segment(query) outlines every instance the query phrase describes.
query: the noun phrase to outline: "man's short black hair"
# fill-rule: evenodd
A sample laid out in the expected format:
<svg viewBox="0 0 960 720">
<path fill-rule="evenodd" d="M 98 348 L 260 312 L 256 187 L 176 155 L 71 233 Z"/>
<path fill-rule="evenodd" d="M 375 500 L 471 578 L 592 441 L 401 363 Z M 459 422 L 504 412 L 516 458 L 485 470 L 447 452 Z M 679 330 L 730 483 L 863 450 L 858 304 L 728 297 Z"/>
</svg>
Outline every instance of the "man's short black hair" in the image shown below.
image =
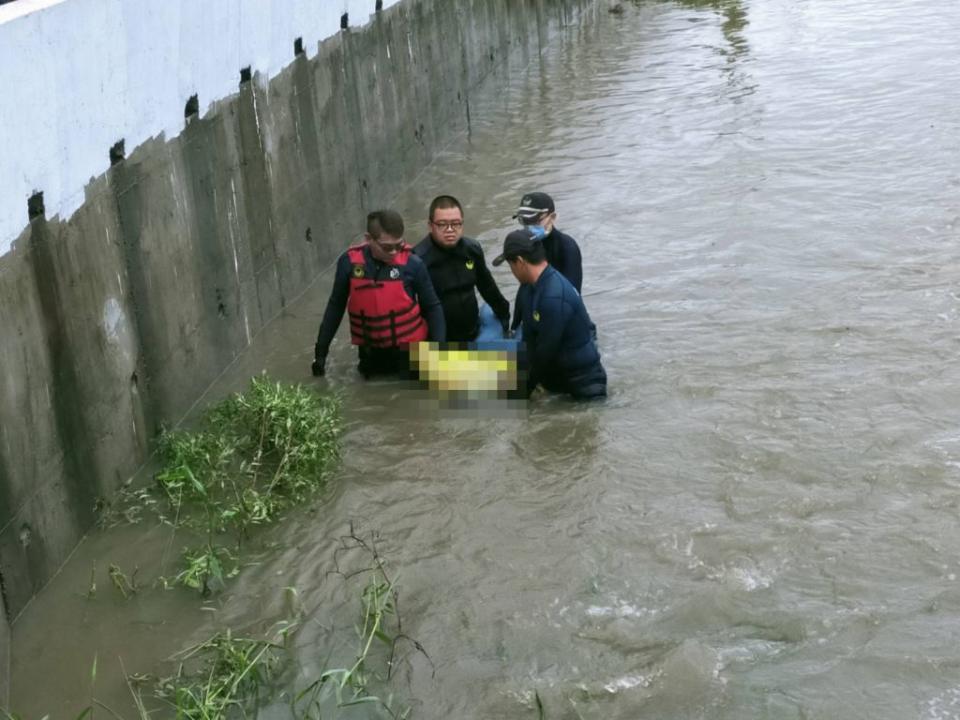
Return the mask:
<svg viewBox="0 0 960 720">
<path fill-rule="evenodd" d="M 459 201 L 454 197 L 450 195 L 440 195 L 433 199 L 429 207 L 428 220 L 433 221 L 435 210 L 442 209 L 448 209 L 457 208 L 463 216 L 463 209 Z"/>
<path fill-rule="evenodd" d="M 388 209 L 374 211 L 368 214 L 367 219 L 367 232 L 373 239 L 378 239 L 383 232 L 395 238 L 402 238 L 404 233 L 404 223 L 401 215 L 396 211 Z"/>
<path fill-rule="evenodd" d="M 542 243 L 537 243 L 531 250 L 519 253 L 518 253 L 516 257 L 521 257 L 530 264 L 537 265 L 545 261 L 546 261 L 546 251 Z"/>
</svg>

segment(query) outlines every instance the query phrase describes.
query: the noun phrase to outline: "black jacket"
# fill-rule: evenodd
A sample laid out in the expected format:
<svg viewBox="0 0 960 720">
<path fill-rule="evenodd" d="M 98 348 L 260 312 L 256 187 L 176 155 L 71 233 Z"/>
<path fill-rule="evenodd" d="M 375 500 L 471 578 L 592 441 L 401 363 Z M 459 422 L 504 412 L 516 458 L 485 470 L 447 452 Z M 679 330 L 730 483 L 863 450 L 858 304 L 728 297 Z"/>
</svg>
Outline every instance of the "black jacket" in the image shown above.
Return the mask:
<svg viewBox="0 0 960 720">
<path fill-rule="evenodd" d="M 414 249 L 414 254 L 421 258 L 426 266 L 434 288 L 441 302 L 446 323 L 446 339 L 452 342 L 467 342 L 476 338 L 479 330 L 479 309 L 475 290 L 488 303 L 496 316 L 506 325 L 510 317 L 509 303 L 501 293 L 486 264 L 482 247 L 475 239 L 463 237 L 450 249 L 439 247 L 428 234 Z"/>
<path fill-rule="evenodd" d="M 543 241 L 548 263 L 563 275 L 574 287 L 578 293 L 582 293 L 582 258 L 579 246 L 572 237 L 555 228 L 545 237 Z"/>
</svg>

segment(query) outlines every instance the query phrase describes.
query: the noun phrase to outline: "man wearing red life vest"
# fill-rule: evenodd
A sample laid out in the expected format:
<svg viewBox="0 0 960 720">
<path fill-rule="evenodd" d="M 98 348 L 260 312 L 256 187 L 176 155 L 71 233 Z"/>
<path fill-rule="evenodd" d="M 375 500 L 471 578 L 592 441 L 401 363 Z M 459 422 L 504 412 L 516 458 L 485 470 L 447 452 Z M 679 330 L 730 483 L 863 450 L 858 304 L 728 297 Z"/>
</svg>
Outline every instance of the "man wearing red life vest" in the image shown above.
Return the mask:
<svg viewBox="0 0 960 720">
<path fill-rule="evenodd" d="M 365 242 L 351 247 L 338 258 L 333 287 L 318 334 L 312 371 L 315 376 L 323 375 L 329 347 L 338 329 L 345 310 L 350 314 L 351 343 L 358 346 L 359 370 L 365 377 L 381 374 L 407 374 L 409 370 L 408 348 L 410 344 L 427 340 L 445 342 L 445 324 L 442 306 L 431 283 L 426 267 L 403 240 L 404 228 L 402 217 L 394 210 L 381 210 L 368 214 Z"/>
</svg>

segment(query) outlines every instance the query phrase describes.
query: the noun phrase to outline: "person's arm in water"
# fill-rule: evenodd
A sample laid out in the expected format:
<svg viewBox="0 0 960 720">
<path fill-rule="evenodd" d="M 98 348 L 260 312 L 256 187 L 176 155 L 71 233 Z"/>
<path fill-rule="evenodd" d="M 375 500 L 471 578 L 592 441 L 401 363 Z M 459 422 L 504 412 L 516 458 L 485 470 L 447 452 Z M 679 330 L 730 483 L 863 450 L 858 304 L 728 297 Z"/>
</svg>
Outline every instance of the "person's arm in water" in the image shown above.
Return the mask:
<svg viewBox="0 0 960 720">
<path fill-rule="evenodd" d="M 486 263 L 482 248 L 476 243 L 474 255 L 476 282 L 477 288 L 482 298 L 489 306 L 501 323 L 505 333 L 510 329 L 510 306 L 497 285 Z"/>
<path fill-rule="evenodd" d="M 412 286 L 419 303 L 422 315 L 426 321 L 429 329 L 429 339 L 434 342 L 446 342 L 446 328 L 443 308 L 432 283 L 426 265 L 416 256 L 411 256 L 408 263 L 413 266 Z"/>
<path fill-rule="evenodd" d="M 337 332 L 347 305 L 350 289 L 350 281 L 351 263 L 345 252 L 339 259 L 336 267 L 334 281 L 322 322 L 319 329 L 315 349 L 315 357 L 312 367 L 312 371 L 315 376 L 324 375 L 326 359 L 330 345 Z"/>
<path fill-rule="evenodd" d="M 583 279 L 582 260 L 582 255 L 578 245 L 571 237 L 564 235 L 563 244 L 563 268 L 556 268 L 567 278 L 577 291 L 579 295 L 582 294 L 582 283 Z"/>
<path fill-rule="evenodd" d="M 523 314 L 523 305 L 525 294 L 523 290 L 524 286 L 520 285 L 515 298 L 514 305 L 513 319 L 511 325 L 511 330 L 515 331 L 522 324 Z"/>
</svg>

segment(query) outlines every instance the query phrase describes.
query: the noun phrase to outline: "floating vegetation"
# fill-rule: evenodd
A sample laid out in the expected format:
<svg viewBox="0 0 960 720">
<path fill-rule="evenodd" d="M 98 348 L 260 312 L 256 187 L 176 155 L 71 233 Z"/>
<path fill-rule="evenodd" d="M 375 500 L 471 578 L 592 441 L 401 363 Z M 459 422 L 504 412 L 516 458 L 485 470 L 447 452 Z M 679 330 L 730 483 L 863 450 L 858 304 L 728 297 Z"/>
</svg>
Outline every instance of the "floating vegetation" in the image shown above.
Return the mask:
<svg viewBox="0 0 960 720">
<path fill-rule="evenodd" d="M 252 526 L 274 521 L 279 513 L 307 498 L 322 486 L 329 471 L 338 457 L 341 426 L 340 403 L 330 396 L 321 396 L 303 386 L 274 383 L 264 378 L 253 378 L 249 392 L 232 396 L 206 413 L 200 430 L 193 432 L 163 432 L 159 444 L 159 454 L 164 467 L 157 475 L 157 480 L 180 524 L 192 524 L 210 532 L 233 530 L 245 536 Z"/>
<path fill-rule="evenodd" d="M 345 584 L 359 577 L 364 581 L 357 597 L 359 614 L 355 626 L 357 649 L 348 665 L 320 671 L 313 680 L 295 682 L 296 658 L 293 641 L 307 618 L 317 615 L 317 610 L 305 612 L 295 588 L 283 588 L 287 617 L 271 627 L 264 637 L 223 628 L 205 640 L 179 652 L 167 659 L 174 664 L 172 674 L 128 674 L 121 659 L 120 666 L 136 712 L 129 718 L 94 697 L 98 663 L 95 657 L 90 675 L 90 696 L 86 707 L 76 716 L 76 720 L 91 720 L 95 715 L 120 720 L 227 720 L 231 718 L 254 718 L 269 705 L 271 718 L 298 720 L 332 720 L 343 717 L 358 717 L 349 711 L 365 705 L 368 711 L 359 717 L 381 717 L 393 720 L 408 720 L 413 710 L 396 702 L 392 694 L 382 698 L 375 690 L 389 685 L 400 662 L 409 663 L 411 656 L 399 657 L 402 645 L 434 667 L 423 646 L 403 631 L 399 608 L 399 591 L 378 548 L 378 536 L 374 533 L 360 536 L 351 525 L 349 534 L 341 537 L 328 578 L 340 578 Z M 0 719 L 25 720 L 12 712 L 0 710 Z M 136 587 L 130 578 L 120 583 L 125 593 Z M 351 554 L 349 566 L 343 556 Z M 117 577 L 127 577 L 118 569 Z"/>
<path fill-rule="evenodd" d="M 97 590 L 96 579 L 96 560 L 94 560 L 91 570 L 88 586 L 85 596 L 89 601 L 96 597 Z"/>
<path fill-rule="evenodd" d="M 357 628 L 359 646 L 355 661 L 350 667 L 327 670 L 296 695 L 292 703 L 293 717 L 299 720 L 323 720 L 331 715 L 323 710 L 330 706 L 339 709 L 365 704 L 376 705 L 396 720 L 404 720 L 410 716 L 411 708 L 395 708 L 392 698 L 381 698 L 371 693 L 369 689 L 372 681 L 389 682 L 397 663 L 398 646 L 404 642 L 410 645 L 432 665 L 429 655 L 420 643 L 403 632 L 399 609 L 399 594 L 393 581 L 387 572 L 385 564 L 377 546 L 378 535 L 372 534 L 367 538 L 358 535 L 351 524 L 350 534 L 341 538 L 337 556 L 335 573 L 347 578 L 363 573 L 368 574 L 368 579 L 361 595 L 361 616 Z M 340 568 L 339 553 L 359 549 L 369 556 L 372 564 L 360 571 L 345 572 Z M 385 651 L 384 665 L 385 673 L 376 671 L 371 664 L 375 645 Z"/>
<path fill-rule="evenodd" d="M 201 643 L 180 653 L 175 657 L 180 663 L 176 674 L 158 681 L 153 696 L 175 711 L 177 720 L 206 720 L 228 717 L 228 713 L 235 711 L 237 717 L 253 716 L 263 699 L 262 695 L 273 686 L 282 663 L 289 626 L 284 626 L 275 640 L 259 640 L 234 636 L 229 629 L 218 633 Z M 141 696 L 137 695 L 137 708 L 146 708 Z"/>
<path fill-rule="evenodd" d="M 121 720 L 223 720 L 254 717 L 269 706 L 270 716 L 304 720 L 357 717 L 349 711 L 366 707 L 359 716 L 407 720 L 412 712 L 378 690 L 389 685 L 397 668 L 419 654 L 433 667 L 423 646 L 403 631 L 397 586 L 379 551 L 377 533 L 359 534 L 351 524 L 349 533 L 339 539 L 329 576 L 350 584 L 362 577 L 357 593 L 356 651 L 347 650 L 348 663 L 324 662 L 308 676 L 302 676 L 292 642 L 305 618 L 317 613 L 304 611 L 295 588 L 284 588 L 288 616 L 265 636 L 226 628 L 167 659 L 174 665 L 156 674 L 129 674 L 120 662 L 135 714 L 129 719 L 95 699 L 96 661 L 92 672 L 90 700 L 76 720 L 92 720 L 95 714 Z M 258 377 L 247 392 L 232 397 L 207 412 L 197 432 L 164 432 L 159 443 L 160 468 L 154 488 L 124 492 L 124 502 L 137 504 L 136 509 L 117 503 L 105 507 L 107 525 L 139 521 L 148 510 L 174 529 L 202 541 L 184 549 L 178 574 L 161 582 L 193 588 L 207 594 L 238 572 L 243 545 L 255 527 L 277 520 L 283 512 L 306 501 L 322 487 L 339 457 L 340 402 L 300 387 L 286 386 Z M 126 599 L 143 592 L 135 566 L 130 573 L 114 562 L 107 567 L 111 587 Z M 85 597 L 97 597 L 97 568 L 94 564 Z M 18 716 L 0 710 L 6 720 L 21 720 Z"/>
<path fill-rule="evenodd" d="M 174 578 L 175 583 L 201 591 L 204 595 L 209 594 L 210 588 L 223 585 L 226 579 L 233 577 L 239 572 L 237 557 L 229 548 L 209 543 L 201 548 L 185 548 L 182 555 L 182 564 L 184 568 Z"/>
<path fill-rule="evenodd" d="M 137 524 L 142 520 L 146 511 L 155 510 L 162 499 L 149 487 L 134 487 L 128 483 L 119 489 L 112 501 L 98 500 L 95 506 L 95 511 L 97 515 L 97 526 L 104 530 L 124 524 L 128 525 Z"/>
<path fill-rule="evenodd" d="M 389 683 L 397 658 L 398 645 L 405 641 L 430 662 L 430 658 L 420 643 L 404 634 L 398 610 L 399 592 L 389 576 L 376 544 L 377 536 L 361 537 L 351 528 L 350 534 L 341 539 L 338 551 L 359 550 L 367 554 L 371 561 L 361 569 L 342 570 L 339 561 L 329 575 L 342 577 L 344 581 L 357 576 L 368 576 L 359 597 L 360 616 L 356 628 L 358 645 L 355 657 L 349 667 L 326 669 L 304 687 L 280 692 L 280 686 L 295 662 L 290 649 L 304 617 L 295 588 L 284 588 L 290 617 L 275 625 L 268 638 L 245 637 L 228 630 L 218 632 L 208 639 L 178 653 L 171 658 L 177 665 L 176 672 L 167 677 L 127 676 L 128 685 L 133 693 L 139 720 L 171 714 L 179 720 L 208 720 L 253 717 L 268 703 L 273 703 L 271 717 L 286 717 L 276 701 L 285 695 L 291 720 L 326 720 L 339 717 L 350 708 L 361 705 L 375 707 L 392 720 L 407 720 L 411 712 L 410 707 L 397 707 L 392 697 L 382 698 L 371 691 L 373 686 Z"/>
<path fill-rule="evenodd" d="M 140 567 L 135 567 L 133 571 L 129 576 L 121 570 L 119 566 L 115 564 L 111 564 L 108 569 L 108 574 L 115 589 L 126 599 L 136 594 L 140 589 L 136 579 Z"/>
<path fill-rule="evenodd" d="M 155 488 L 123 489 L 114 503 L 98 503 L 102 527 L 139 522 L 146 511 L 151 511 L 176 530 L 183 528 L 204 539 L 200 545 L 183 548 L 181 570 L 171 578 L 161 578 L 163 585 L 178 584 L 198 590 L 206 596 L 238 572 L 242 545 L 256 526 L 272 523 L 285 511 L 306 501 L 322 487 L 339 458 L 339 441 L 342 427 L 340 401 L 299 385 L 289 385 L 253 377 L 248 391 L 231 396 L 206 412 L 195 431 L 163 431 L 158 442 L 159 469 Z M 111 571 L 111 582 L 126 597 L 136 589 Z"/>
</svg>

